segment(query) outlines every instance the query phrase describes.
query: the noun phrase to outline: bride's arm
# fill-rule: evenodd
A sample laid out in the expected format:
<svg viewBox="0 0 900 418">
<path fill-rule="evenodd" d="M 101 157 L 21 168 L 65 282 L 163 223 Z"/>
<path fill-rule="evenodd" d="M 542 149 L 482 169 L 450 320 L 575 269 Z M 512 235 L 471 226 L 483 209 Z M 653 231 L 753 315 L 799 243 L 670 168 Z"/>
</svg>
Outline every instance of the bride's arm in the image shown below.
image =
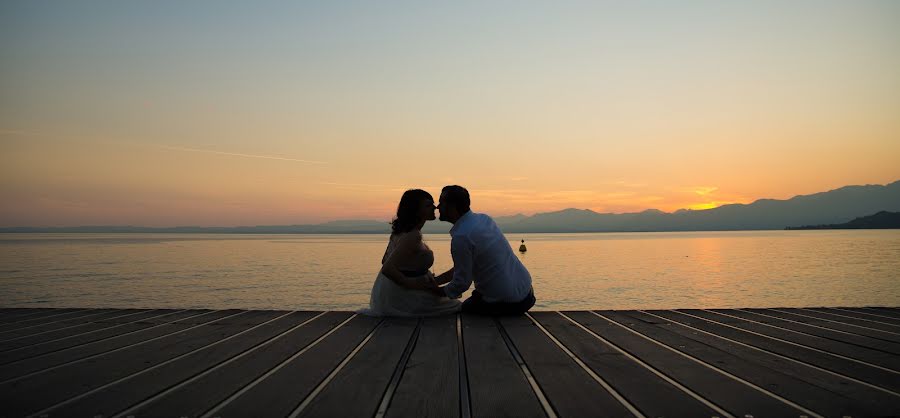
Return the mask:
<svg viewBox="0 0 900 418">
<path fill-rule="evenodd" d="M 410 233 L 405 236 L 401 237 L 396 249 L 384 262 L 382 266 L 381 273 L 400 286 L 412 289 L 424 289 L 425 287 L 421 280 L 415 280 L 404 275 L 397 267 L 399 261 L 413 253 L 416 249 L 417 241 Z"/>
</svg>

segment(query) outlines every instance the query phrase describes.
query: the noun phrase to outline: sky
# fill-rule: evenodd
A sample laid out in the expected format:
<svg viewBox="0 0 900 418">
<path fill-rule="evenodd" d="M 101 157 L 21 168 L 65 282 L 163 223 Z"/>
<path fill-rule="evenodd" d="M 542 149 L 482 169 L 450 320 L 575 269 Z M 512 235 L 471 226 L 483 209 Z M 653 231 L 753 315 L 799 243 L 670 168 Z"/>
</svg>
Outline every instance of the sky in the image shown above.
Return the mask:
<svg viewBox="0 0 900 418">
<path fill-rule="evenodd" d="M 494 215 L 527 214 L 571 208 L 620 213 L 646 210 L 702 209 L 765 198 L 785 199 L 855 184 L 887 184 L 900 177 L 900 1 L 551 1 L 358 2 L 102 1 L 41 2 L 7 0 L 0 5 L 0 226 L 147 225 L 257 225 L 316 223 L 342 219 L 390 219 L 403 190 L 422 187 L 437 198 L 443 185 L 460 184 L 470 189 L 473 210 Z"/>
</svg>

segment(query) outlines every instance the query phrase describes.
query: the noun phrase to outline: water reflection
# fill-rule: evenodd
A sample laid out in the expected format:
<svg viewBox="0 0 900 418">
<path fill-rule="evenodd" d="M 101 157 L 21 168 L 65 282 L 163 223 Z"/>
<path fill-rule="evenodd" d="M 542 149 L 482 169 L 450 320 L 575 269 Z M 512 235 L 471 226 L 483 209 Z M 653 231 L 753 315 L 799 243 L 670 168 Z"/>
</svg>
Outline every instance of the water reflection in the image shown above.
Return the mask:
<svg viewBox="0 0 900 418">
<path fill-rule="evenodd" d="M 630 233 L 626 234 L 528 234 L 528 253 L 516 253 L 532 273 L 538 302 L 535 309 L 653 309 L 692 307 L 732 307 L 900 305 L 900 289 L 896 272 L 900 270 L 900 231 L 761 231 L 749 232 Z M 387 241 L 387 235 L 311 235 L 7 234 L 0 236 L 0 298 L 5 306 L 184 308 L 329 309 L 354 309 L 365 305 Z M 436 254 L 434 269 L 438 274 L 451 266 L 448 235 L 426 235 L 426 241 Z M 514 249 L 525 236 L 508 234 Z"/>
</svg>

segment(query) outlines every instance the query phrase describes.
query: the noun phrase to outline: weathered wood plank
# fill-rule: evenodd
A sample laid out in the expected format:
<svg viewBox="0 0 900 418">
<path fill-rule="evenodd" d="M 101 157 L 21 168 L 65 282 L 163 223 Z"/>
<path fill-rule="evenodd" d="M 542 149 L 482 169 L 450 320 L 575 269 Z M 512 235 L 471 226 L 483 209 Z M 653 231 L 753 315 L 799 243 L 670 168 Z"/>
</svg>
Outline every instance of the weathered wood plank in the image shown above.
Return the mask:
<svg viewBox="0 0 900 418">
<path fill-rule="evenodd" d="M 874 312 L 865 310 L 860 308 L 816 308 L 824 311 L 837 313 L 843 315 L 864 319 L 872 320 L 892 324 L 900 328 L 900 318 L 894 317 L 892 316 L 880 315 Z"/>
<path fill-rule="evenodd" d="M 472 417 L 525 417 L 532 418 L 545 417 L 544 409 L 527 380 L 520 367 L 507 347 L 493 318 L 466 314 L 461 314 L 463 341 Z"/>
<path fill-rule="evenodd" d="M 447 418 L 460 416 L 459 370 L 456 318 L 455 314 L 440 317 L 423 319 L 415 347 L 404 370 L 403 374 L 386 412 L 386 417 L 424 417 Z"/>
<path fill-rule="evenodd" d="M 101 321 L 105 319 L 120 317 L 124 315 L 134 314 L 144 312 L 140 310 L 104 310 L 96 313 L 88 318 L 79 318 L 62 320 L 57 323 L 42 325 L 0 333 L 0 351 L 4 351 L 10 349 L 39 343 L 68 335 L 76 334 L 97 325 L 95 321 Z"/>
<path fill-rule="evenodd" d="M 28 335 L 44 331 L 56 329 L 66 326 L 81 324 L 89 322 L 97 318 L 101 318 L 115 316 L 121 309 L 91 309 L 78 312 L 74 312 L 69 315 L 61 315 L 44 321 L 10 329 L 0 330 L 0 341 L 2 341 L 24 335 Z"/>
<path fill-rule="evenodd" d="M 324 378 L 361 342 L 365 339 L 381 320 L 376 318 L 361 316 L 357 316 L 301 355 L 293 359 L 238 396 L 224 405 L 217 405 L 216 409 L 205 412 L 204 416 L 233 417 L 257 416 L 262 417 L 286 416 L 307 397 Z"/>
<path fill-rule="evenodd" d="M 857 313 L 850 311 L 839 310 L 831 308 L 806 308 L 802 311 L 808 311 L 817 312 L 828 315 L 831 319 L 838 320 L 851 320 L 855 323 L 864 325 L 871 324 L 877 325 L 875 328 L 886 330 L 892 332 L 900 332 L 900 320 L 896 320 L 884 318 L 879 318 Z"/>
<path fill-rule="evenodd" d="M 328 312 L 323 315 L 300 327 L 290 331 L 271 342 L 254 350 L 222 367 L 214 370 L 193 381 L 172 390 L 160 397 L 128 411 L 126 415 L 133 415 L 137 417 L 197 417 L 219 404 L 276 366 L 302 350 L 306 349 L 313 342 L 349 318 L 351 314 L 347 312 Z M 297 373 L 308 373 L 308 370 L 302 370 Z"/>
<path fill-rule="evenodd" d="M 28 326 L 38 325 L 87 313 L 90 313 L 91 310 L 82 308 L 78 309 L 56 309 L 44 311 L 34 314 L 24 314 L 7 322 L 0 325 L 0 331 L 14 330 Z"/>
<path fill-rule="evenodd" d="M 555 312 L 535 312 L 531 315 L 587 365 L 647 416 L 686 417 L 706 417 L 716 415 L 716 411 L 667 382 L 607 343 L 601 341 Z"/>
<path fill-rule="evenodd" d="M 722 373 L 679 354 L 681 351 L 660 346 L 661 343 L 633 330 L 588 312 L 564 312 L 574 320 L 634 355 L 725 410 L 738 417 L 750 416 L 763 417 L 799 416 L 802 412 L 775 398 L 767 395 Z"/>
<path fill-rule="evenodd" d="M 115 384 L 48 412 L 55 415 L 66 416 L 109 416 L 120 412 L 178 383 L 188 379 L 257 345 L 316 315 L 314 312 L 297 312 L 292 314 L 286 311 L 267 311 L 261 323 L 231 336 L 226 336 L 227 341 L 220 340 L 214 345 L 208 346 L 156 368 L 136 375 L 131 375 L 128 380 Z"/>
<path fill-rule="evenodd" d="M 720 326 L 713 328 L 723 334 L 709 335 L 677 324 L 710 324 L 701 320 L 690 321 L 681 319 L 674 321 L 669 318 L 658 318 L 638 311 L 627 315 L 637 320 L 648 323 L 657 328 L 665 327 L 682 337 L 681 341 L 688 349 L 697 350 L 697 356 L 709 362 L 725 361 L 721 368 L 731 367 L 730 371 L 746 380 L 751 381 L 801 405 L 827 416 L 860 415 L 871 415 L 884 414 L 897 408 L 892 396 L 868 388 L 857 383 L 798 363 L 781 357 L 720 338 L 722 336 L 735 337 L 740 332 Z M 763 337 L 753 343 L 768 344 Z M 653 314 L 665 313 L 661 311 L 647 311 Z M 672 312 L 667 312 L 671 315 L 679 315 Z M 717 350 L 709 350 L 715 346 Z"/>
<path fill-rule="evenodd" d="M 236 311 L 194 311 L 191 316 L 187 314 L 184 318 L 168 323 L 153 324 L 151 319 L 151 324 L 128 334 L 120 333 L 121 330 L 116 330 L 116 336 L 86 344 L 73 347 L 0 365 L 0 381 L 3 381 L 67 363 L 98 355 L 129 346 L 138 344 L 186 329 L 197 324 L 191 324 L 180 322 L 199 317 L 205 318 L 211 322 L 233 313 Z"/>
<path fill-rule="evenodd" d="M 686 324 L 705 331 L 822 368 L 894 391 L 900 391 L 900 374 L 888 371 L 810 349 L 804 346 L 815 344 L 814 348 L 820 349 L 824 347 L 837 351 L 836 347 L 842 343 L 825 340 L 815 337 L 804 336 L 799 334 L 795 337 L 787 332 L 733 319 L 728 322 L 721 320 L 713 314 L 689 310 L 684 310 L 677 313 L 673 311 L 653 311 L 653 313 L 673 321 Z M 832 379 L 838 387 L 857 391 L 844 393 L 853 399 L 861 393 L 869 393 L 873 389 L 853 383 L 846 383 L 843 378 Z M 712 322 L 683 315 L 683 313 L 693 314 L 697 312 L 701 317 L 739 328 L 739 330 Z M 804 345 L 799 346 L 742 331 L 745 330 L 771 336 Z M 876 351 L 888 361 L 891 356 Z M 799 368 L 798 373 L 802 373 L 807 369 Z M 857 348 L 861 353 L 864 349 Z M 823 381 L 815 382 L 822 385 Z"/>
<path fill-rule="evenodd" d="M 900 309 L 883 307 L 869 307 L 867 308 L 858 308 L 861 310 L 866 312 L 870 312 L 874 313 L 878 315 L 882 315 L 900 319 Z"/>
<path fill-rule="evenodd" d="M 148 321 L 152 319 L 159 319 L 164 318 L 171 321 L 176 321 L 185 317 L 199 314 L 200 311 L 155 310 L 136 315 L 129 319 L 135 319 L 131 322 L 124 322 L 120 324 L 111 323 L 107 324 L 97 324 L 98 328 L 90 331 L 61 338 L 57 340 L 52 340 L 4 351 L 0 355 L 0 365 L 2 365 L 29 358 L 36 357 L 53 352 L 72 348 L 78 346 L 116 337 L 135 332 L 157 325 Z M 67 358 L 74 357 L 74 354 L 66 353 Z"/>
<path fill-rule="evenodd" d="M 553 408 L 560 417 L 593 416 L 620 417 L 633 417 L 632 413 L 598 383 L 570 357 L 564 352 L 526 316 L 502 317 L 500 323 L 509 336 L 516 349 L 520 354 Z"/>
<path fill-rule="evenodd" d="M 744 355 L 747 350 L 741 351 L 735 349 L 735 345 L 708 337 L 698 332 L 686 330 L 670 321 L 631 311 L 596 311 L 604 316 L 672 348 L 690 355 L 727 372 L 759 388 L 767 391 L 798 408 L 805 408 L 816 414 L 829 416 L 840 415 L 840 411 L 851 410 L 847 408 L 848 404 L 852 405 L 853 400 L 845 398 L 769 367 L 763 363 L 757 362 L 755 358 Z"/>
<path fill-rule="evenodd" d="M 744 319 L 751 320 L 813 335 L 831 340 L 838 341 L 853 345 L 894 355 L 900 355 L 900 344 L 872 338 L 851 333 L 843 332 L 829 328 L 818 327 L 807 323 L 798 323 L 795 321 L 773 316 L 759 312 L 753 312 L 742 310 L 720 309 L 715 309 L 710 311 L 739 317 Z"/>
<path fill-rule="evenodd" d="M 395 372 L 401 372 L 403 365 L 398 364 L 404 351 L 409 344 L 415 344 L 411 339 L 417 326 L 418 320 L 409 318 L 387 318 L 375 332 L 371 340 L 346 364 L 299 415 L 301 417 L 327 417 L 372 416 L 376 413 L 391 379 Z M 353 399 L 353 403 L 348 403 L 346 399 Z"/>
<path fill-rule="evenodd" d="M 759 312 L 778 317 L 828 328 L 895 343 L 900 343 L 900 336 L 869 328 L 864 328 L 850 324 L 820 318 L 793 311 L 789 309 L 745 309 L 751 312 Z"/>
<path fill-rule="evenodd" d="M 831 368 L 831 360 L 836 357 L 813 351 L 820 350 L 842 356 L 866 362 L 900 372 L 900 356 L 855 345 L 816 336 L 812 336 L 784 330 L 748 321 L 742 318 L 736 318 L 715 313 L 698 310 L 685 309 L 677 311 L 732 326 L 737 328 L 809 347 L 806 351 L 789 348 L 786 352 L 771 350 L 784 355 L 793 356 L 785 353 L 799 354 L 803 358 L 797 358 L 842 373 L 848 372 L 839 368 Z M 859 365 L 858 363 L 847 363 L 847 359 L 838 363 L 854 371 Z M 787 347 L 791 345 L 777 342 L 772 343 L 774 347 Z M 900 377 L 898 373 L 890 373 L 887 375 Z M 819 363 L 816 359 L 824 359 L 824 363 Z M 862 377 L 848 374 L 861 379 L 866 380 Z M 737 335 L 746 336 L 747 334 L 738 334 Z M 766 339 L 758 341 L 771 341 Z M 669 313 L 660 316 L 667 316 Z"/>
<path fill-rule="evenodd" d="M 525 373 L 558 416 L 586 415 L 631 416 L 626 406 L 633 406 L 647 416 L 798 416 L 818 413 L 827 416 L 890 416 L 900 410 L 900 381 L 890 369 L 900 368 L 900 342 L 890 341 L 891 332 L 859 327 L 843 320 L 893 326 L 895 310 L 884 308 L 866 316 L 861 309 L 721 310 L 639 311 L 599 311 L 611 321 L 588 312 L 566 312 L 579 326 L 557 312 L 535 312 L 528 316 L 496 319 L 461 315 L 463 347 L 459 347 L 455 316 L 422 319 L 418 328 L 396 325 L 406 320 L 390 319 L 373 334 L 378 318 L 353 317 L 347 312 L 328 312 L 299 327 L 313 313 L 296 313 L 274 320 L 285 312 L 246 311 L 244 320 L 227 321 L 183 331 L 239 311 L 203 311 L 69 310 L 0 309 L 0 326 L 16 324 L 0 336 L 0 416 L 18 416 L 36 412 L 57 416 L 131 415 L 138 416 L 286 416 L 303 403 L 302 416 L 373 414 L 381 405 L 388 416 L 544 416 L 544 409 Z M 461 406 L 460 367 L 469 386 Z M 21 322 L 2 323 L 3 319 L 19 318 Z"/>
<path fill-rule="evenodd" d="M 60 309 L 50 308 L 6 308 L 0 315 L 0 325 L 4 325 L 10 323 L 19 321 L 31 317 L 37 317 L 48 312 L 58 311 Z"/>
<path fill-rule="evenodd" d="M 844 324 L 852 325 L 861 330 L 860 332 L 880 331 L 900 339 L 900 331 L 896 326 L 877 322 L 847 317 L 819 310 L 795 308 L 784 308 L 783 310 L 789 312 L 827 320 Z"/>
<path fill-rule="evenodd" d="M 11 415 L 27 415 L 35 413 L 107 383 L 153 366 L 180 355 L 200 348 L 271 318 L 271 313 L 263 311 L 238 311 L 231 316 L 191 329 L 185 330 L 175 335 L 105 355 L 95 359 L 66 365 L 53 370 L 52 373 L 42 373 L 0 384 L 0 402 Z"/>
</svg>

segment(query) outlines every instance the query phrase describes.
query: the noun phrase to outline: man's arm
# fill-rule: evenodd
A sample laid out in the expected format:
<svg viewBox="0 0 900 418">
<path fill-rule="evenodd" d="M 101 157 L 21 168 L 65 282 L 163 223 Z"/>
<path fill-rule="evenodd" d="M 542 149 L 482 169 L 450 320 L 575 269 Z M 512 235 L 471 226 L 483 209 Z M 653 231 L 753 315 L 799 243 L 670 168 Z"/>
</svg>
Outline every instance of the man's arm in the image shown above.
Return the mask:
<svg viewBox="0 0 900 418">
<path fill-rule="evenodd" d="M 435 281 L 437 285 L 443 285 L 451 281 L 453 277 L 454 272 L 454 268 L 452 266 L 449 270 L 435 277 Z"/>
<path fill-rule="evenodd" d="M 470 287 L 473 280 L 472 272 L 474 260 L 473 247 L 472 243 L 464 236 L 452 237 L 451 244 L 451 253 L 454 264 L 453 268 L 440 276 L 448 275 L 453 277 L 445 287 L 442 287 L 448 298 L 458 298 Z"/>
</svg>

